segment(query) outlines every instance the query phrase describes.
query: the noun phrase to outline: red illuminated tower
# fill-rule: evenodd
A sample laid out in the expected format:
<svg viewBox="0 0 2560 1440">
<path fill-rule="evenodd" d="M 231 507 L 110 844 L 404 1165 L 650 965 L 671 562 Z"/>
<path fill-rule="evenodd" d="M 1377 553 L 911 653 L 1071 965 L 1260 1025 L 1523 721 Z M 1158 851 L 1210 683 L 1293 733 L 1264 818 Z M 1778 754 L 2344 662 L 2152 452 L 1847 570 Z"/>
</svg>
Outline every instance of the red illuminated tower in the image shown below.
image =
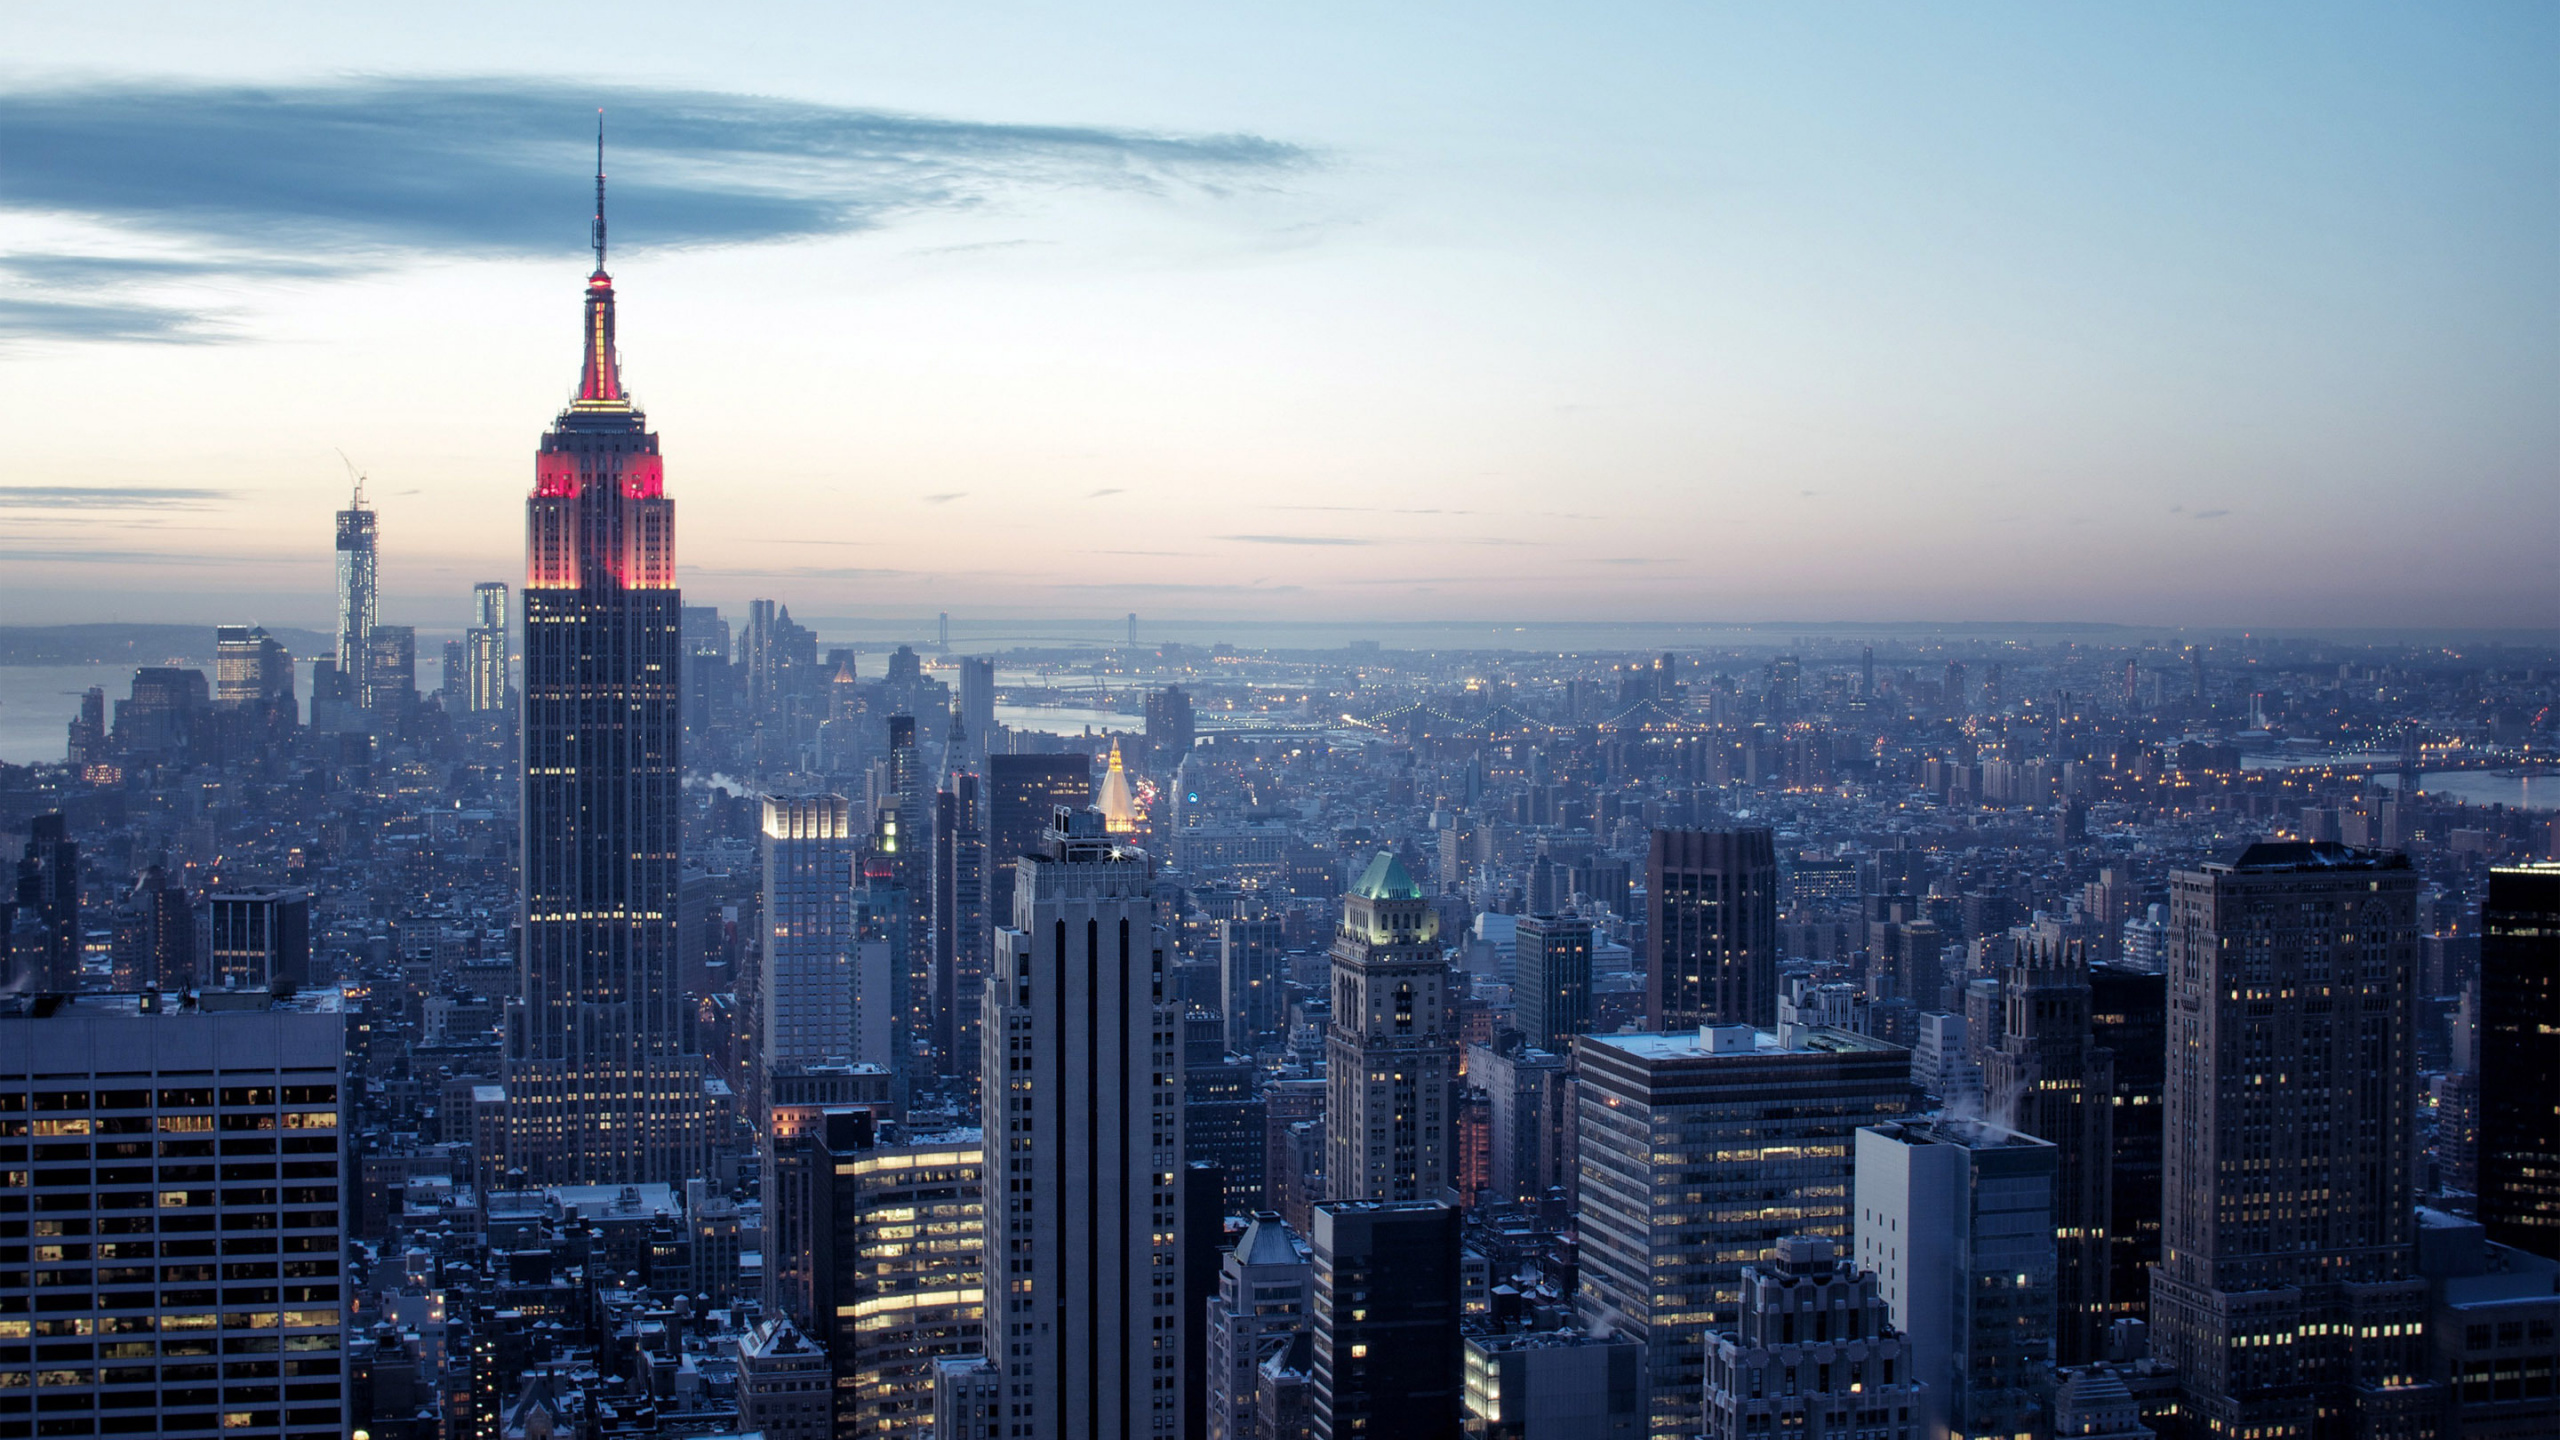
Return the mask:
<svg viewBox="0 0 2560 1440">
<path fill-rule="evenodd" d="M 594 271 L 587 282 L 581 387 L 541 441 L 528 517 L 524 666 L 521 997 L 508 1013 L 509 1160 L 534 1184 L 677 1183 L 702 1171 L 703 1061 L 687 1050 L 675 951 L 680 834 L 680 596 L 674 581 L 674 504 L 663 495 L 658 439 L 621 384 L 614 341 L 614 290 L 606 265 L 601 118 L 599 122 Z"/>
</svg>

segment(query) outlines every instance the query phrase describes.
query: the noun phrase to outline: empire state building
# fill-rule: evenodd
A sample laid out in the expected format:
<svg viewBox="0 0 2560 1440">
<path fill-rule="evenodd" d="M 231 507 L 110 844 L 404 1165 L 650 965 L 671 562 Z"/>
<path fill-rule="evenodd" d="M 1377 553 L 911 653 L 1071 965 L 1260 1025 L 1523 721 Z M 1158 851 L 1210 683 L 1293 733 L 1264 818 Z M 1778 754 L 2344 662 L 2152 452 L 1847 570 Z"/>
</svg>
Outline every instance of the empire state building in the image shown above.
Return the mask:
<svg viewBox="0 0 2560 1440">
<path fill-rule="evenodd" d="M 704 1063 L 686 1047 L 675 951 L 680 839 L 680 596 L 675 582 L 674 505 L 665 495 L 658 438 L 623 387 L 615 345 L 615 293 L 606 265 L 601 133 L 593 240 L 597 264 L 585 288 L 582 375 L 577 396 L 541 439 L 528 509 L 522 748 L 520 995 L 507 1012 L 508 1158 L 532 1184 L 674 1183 L 702 1172 Z"/>
</svg>

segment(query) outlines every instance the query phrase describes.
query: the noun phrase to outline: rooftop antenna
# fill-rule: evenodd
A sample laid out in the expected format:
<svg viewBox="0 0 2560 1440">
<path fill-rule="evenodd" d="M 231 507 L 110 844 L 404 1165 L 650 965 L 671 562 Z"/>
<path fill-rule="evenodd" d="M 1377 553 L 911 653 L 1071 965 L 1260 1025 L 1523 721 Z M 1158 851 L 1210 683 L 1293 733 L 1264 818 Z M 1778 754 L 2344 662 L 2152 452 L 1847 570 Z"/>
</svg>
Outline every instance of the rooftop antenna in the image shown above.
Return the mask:
<svg viewBox="0 0 2560 1440">
<path fill-rule="evenodd" d="M 605 212 L 605 188 L 606 178 L 603 161 L 604 141 L 604 111 L 600 106 L 598 116 L 596 174 L 596 207 L 592 230 L 592 243 L 596 256 L 596 267 L 599 274 L 605 272 L 607 235 Z"/>
<path fill-rule="evenodd" d="M 351 508 L 360 509 L 366 508 L 363 491 L 366 477 L 340 447 L 337 451 L 353 483 L 353 499 Z"/>
</svg>

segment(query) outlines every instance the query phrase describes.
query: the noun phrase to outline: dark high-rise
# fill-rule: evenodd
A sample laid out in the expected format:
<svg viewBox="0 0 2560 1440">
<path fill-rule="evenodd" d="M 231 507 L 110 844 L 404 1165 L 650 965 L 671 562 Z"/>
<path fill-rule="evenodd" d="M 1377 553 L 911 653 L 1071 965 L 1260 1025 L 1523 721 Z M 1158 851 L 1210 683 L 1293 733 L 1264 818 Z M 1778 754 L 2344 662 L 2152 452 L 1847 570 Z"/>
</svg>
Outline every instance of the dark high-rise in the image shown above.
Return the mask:
<svg viewBox="0 0 2560 1440">
<path fill-rule="evenodd" d="M 510 1158 L 535 1184 L 679 1182 L 700 1172 L 704 1072 L 699 1057 L 686 1052 L 676 951 L 679 848 L 681 605 L 675 577 L 674 507 L 664 493 L 658 438 L 621 384 L 615 347 L 613 282 L 604 268 L 603 176 L 599 163 L 594 270 L 587 283 L 581 386 L 540 443 L 528 518 L 524 657 L 521 995 L 508 1014 L 507 1071 Z"/>
<path fill-rule="evenodd" d="M 1014 884 L 1018 860 L 1025 854 L 1042 854 L 1057 806 L 1084 809 L 1092 800 L 1091 759 L 1081 754 L 990 755 L 987 765 L 986 810 L 986 912 L 996 924 L 1008 923 L 1014 912 Z"/>
<path fill-rule="evenodd" d="M 1572 1036 L 1590 1031 L 1592 1014 L 1592 923 L 1577 914 L 1523 916 L 1516 929 L 1514 994 L 1518 1023 L 1532 1047 L 1558 1054 L 1566 1053 Z"/>
<path fill-rule="evenodd" d="M 989 932 L 985 893 L 987 849 L 982 814 L 980 776 L 955 766 L 934 798 L 932 905 L 933 980 L 935 996 L 933 1042 L 945 1076 L 963 1080 L 974 1090 L 979 1060 L 978 1019 L 988 954 Z"/>
<path fill-rule="evenodd" d="M 2414 1171 L 2416 874 L 2405 857 L 2324 843 L 2262 842 L 2171 879 L 2167 1113 L 2162 1259 L 2153 1277 L 2151 1331 L 2159 1356 L 2179 1370 L 2190 1433 L 2226 1438 L 2420 1435 L 2441 1395 L 2426 1376 L 2428 1287 L 2415 1271 Z"/>
<path fill-rule="evenodd" d="M 363 478 L 357 478 L 349 506 L 335 515 L 335 545 L 337 596 L 334 656 L 338 673 L 355 692 L 361 695 L 368 673 L 370 636 L 378 621 L 378 518 L 365 502 Z"/>
<path fill-rule="evenodd" d="M 2493 869 L 2482 916 L 2479 1066 L 2479 1215 L 2490 1240 L 2560 1260 L 2560 863 Z"/>
<path fill-rule="evenodd" d="M 67 993 L 78 989 L 82 942 L 79 842 L 70 838 L 65 815 L 57 812 L 33 817 L 15 878 L 16 921 L 32 923 L 30 953 L 16 953 L 21 942 L 12 938 L 13 920 L 0 917 L 0 948 L 8 949 L 13 974 L 6 978 L 14 986 Z"/>
<path fill-rule="evenodd" d="M 1463 1375 L 1460 1282 L 1462 1214 L 1455 1206 L 1433 1201 L 1330 1201 L 1315 1206 L 1312 1234 L 1315 1288 L 1311 1434 L 1318 1440 L 1395 1437 L 1399 1440 L 1455 1440 L 1461 1430 Z"/>
<path fill-rule="evenodd" d="M 2018 944 L 2003 972 L 2003 1035 L 1984 1057 L 1984 1098 L 1992 1120 L 2055 1146 L 2050 1214 L 2055 1244 L 2055 1362 L 2072 1367 L 2100 1358 L 2111 1279 L 2110 1231 L 2113 1056 L 2092 1042 L 2092 989 L 2082 946 L 2031 941 Z"/>
<path fill-rule="evenodd" d="M 1647 863 L 1647 1025 L 1654 1031 L 1682 1030 L 1705 1024 L 1749 1024 L 1766 1030 L 1775 1026 L 1777 991 L 1777 866 L 1772 832 L 1762 827 L 1723 831 L 1654 831 Z"/>
<path fill-rule="evenodd" d="M 2112 1055 L 2109 1226 L 2108 1318 L 2148 1319 L 2151 1275 L 2160 1258 L 2166 1067 L 2166 975 L 2100 965 L 2090 967 L 2092 1040 Z"/>
</svg>

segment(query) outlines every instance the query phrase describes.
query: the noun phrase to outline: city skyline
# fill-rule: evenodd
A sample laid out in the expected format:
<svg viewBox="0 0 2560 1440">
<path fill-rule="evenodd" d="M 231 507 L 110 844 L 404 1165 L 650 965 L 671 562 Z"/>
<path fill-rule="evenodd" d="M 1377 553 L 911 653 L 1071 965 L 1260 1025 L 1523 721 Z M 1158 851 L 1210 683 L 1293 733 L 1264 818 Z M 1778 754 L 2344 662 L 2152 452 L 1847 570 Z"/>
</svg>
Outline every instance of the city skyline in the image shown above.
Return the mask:
<svg viewBox="0 0 2560 1440">
<path fill-rule="evenodd" d="M 27 620 L 176 618 L 210 603 L 277 624 L 322 620 L 328 579 L 305 540 L 344 499 L 343 448 L 374 478 L 385 614 L 402 620 L 511 566 L 488 527 L 553 375 L 536 368 L 557 322 L 556 266 L 578 242 L 589 112 L 608 108 L 652 403 L 681 417 L 687 469 L 723 500 L 688 527 L 687 592 L 721 604 L 786 593 L 808 613 L 1179 614 L 1209 619 L 2090 619 L 2161 625 L 2482 627 L 2548 621 L 2560 596 L 2537 554 L 2553 528 L 2549 231 L 2548 170 L 2550 16 L 2517 8 L 2435 23 L 2368 12 L 2312 28 L 2297 15 L 1991 18 L 1817 28 L 1770 16 L 1638 14 L 1592 30 L 1501 11 L 1459 36 L 1419 18 L 1371 25 L 1363 55 L 1332 53 L 1322 20 L 1159 23 L 1155 46 L 1113 45 L 1137 19 L 1026 21 L 959 58 L 956 20 L 797 17 L 814 56 L 859 39 L 849 69 L 652 44 L 601 80 L 525 66 L 487 41 L 252 16 L 235 34 L 13 16 L 10 200 L 0 215 L 0 360 L 14 391 L 8 600 Z M 155 423 L 105 430 L 104 404 L 152 392 Z"/>
</svg>

